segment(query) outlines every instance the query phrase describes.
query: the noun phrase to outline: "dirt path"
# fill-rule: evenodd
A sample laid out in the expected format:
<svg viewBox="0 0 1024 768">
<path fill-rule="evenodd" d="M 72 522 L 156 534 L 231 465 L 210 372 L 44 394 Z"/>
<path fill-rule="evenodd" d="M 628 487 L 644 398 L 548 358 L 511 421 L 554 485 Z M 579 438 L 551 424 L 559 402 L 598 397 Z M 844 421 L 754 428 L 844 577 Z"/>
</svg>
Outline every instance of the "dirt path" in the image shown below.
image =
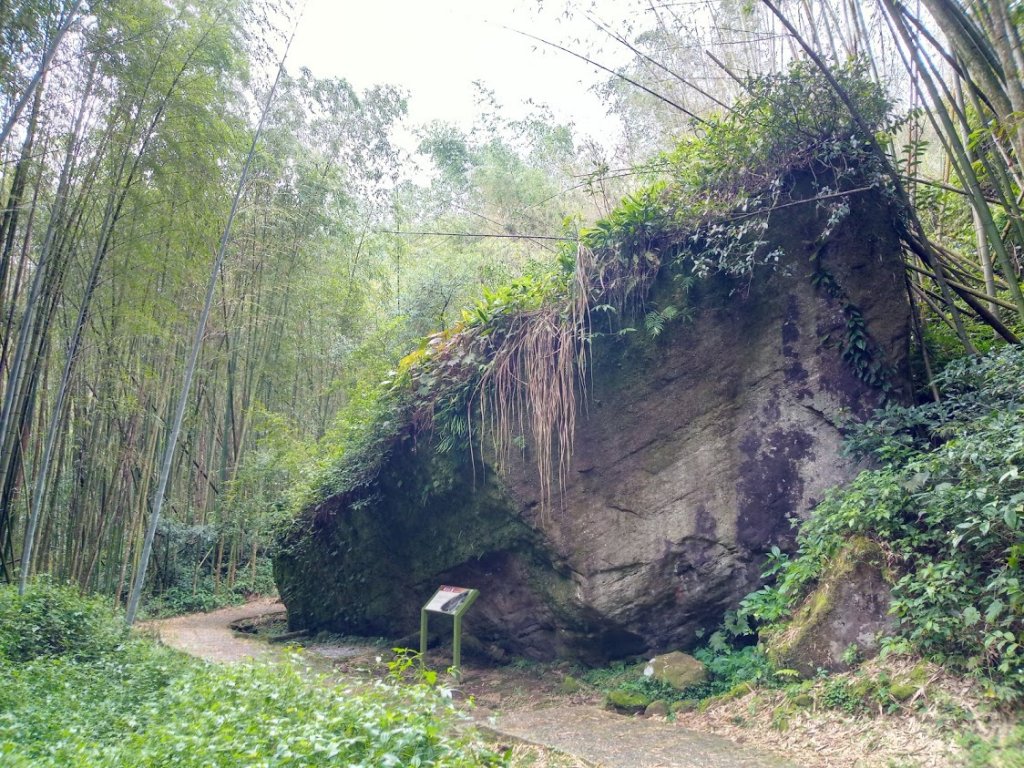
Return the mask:
<svg viewBox="0 0 1024 768">
<path fill-rule="evenodd" d="M 277 649 L 263 642 L 242 636 L 232 631 L 229 625 L 244 619 L 254 619 L 272 614 L 284 614 L 285 606 L 275 599 L 264 598 L 238 606 L 233 606 L 202 614 L 192 614 L 148 622 L 142 625 L 143 631 L 155 633 L 164 644 L 205 660 L 221 663 L 235 663 L 246 660 L 272 657 Z"/>
<path fill-rule="evenodd" d="M 607 768 L 797 768 L 783 759 L 743 747 L 721 737 L 689 730 L 661 720 L 623 717 L 593 705 L 511 711 L 499 715 L 489 728 L 496 736 L 552 749 L 576 757 L 585 764 Z"/>
<path fill-rule="evenodd" d="M 472 696 L 479 704 L 473 713 L 481 728 L 502 742 L 530 744 L 568 756 L 573 764 L 603 768 L 798 768 L 785 760 L 741 746 L 724 738 L 688 730 L 660 720 L 622 717 L 600 708 L 590 696 L 569 697 L 558 692 L 558 683 L 550 674 L 528 669 L 467 667 L 458 691 L 460 698 Z M 283 604 L 266 599 L 206 613 L 150 622 L 143 628 L 156 634 L 165 644 L 210 661 L 224 663 L 273 658 L 277 647 L 232 632 L 231 624 L 285 612 Z M 367 657 L 380 652 L 371 646 L 312 646 L 306 652 L 329 659 L 341 674 L 366 674 Z M 443 660 L 431 665 L 443 669 Z"/>
</svg>

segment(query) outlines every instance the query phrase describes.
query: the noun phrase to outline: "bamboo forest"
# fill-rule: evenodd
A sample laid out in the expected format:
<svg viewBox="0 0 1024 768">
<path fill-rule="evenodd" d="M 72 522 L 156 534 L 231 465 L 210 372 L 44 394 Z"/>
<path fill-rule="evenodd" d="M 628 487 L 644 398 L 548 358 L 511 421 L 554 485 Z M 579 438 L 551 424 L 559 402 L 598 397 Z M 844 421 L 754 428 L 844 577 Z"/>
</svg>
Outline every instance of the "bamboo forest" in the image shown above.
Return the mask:
<svg viewBox="0 0 1024 768">
<path fill-rule="evenodd" d="M 393 0 L 362 8 L 318 0 L 0 0 L 0 673 L 0 765 L 13 767 L 342 766 L 1005 768 L 1024 764 L 1024 4 L 1019 0 Z"/>
</svg>

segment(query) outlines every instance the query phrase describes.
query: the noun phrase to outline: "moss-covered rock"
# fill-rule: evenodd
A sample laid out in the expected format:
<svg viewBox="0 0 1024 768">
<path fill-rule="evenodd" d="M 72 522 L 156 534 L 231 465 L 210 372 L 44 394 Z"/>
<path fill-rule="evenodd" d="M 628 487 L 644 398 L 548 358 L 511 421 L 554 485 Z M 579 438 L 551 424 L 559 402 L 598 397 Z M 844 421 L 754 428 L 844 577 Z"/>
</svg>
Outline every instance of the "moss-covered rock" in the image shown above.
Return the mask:
<svg viewBox="0 0 1024 768">
<path fill-rule="evenodd" d="M 440 583 L 476 587 L 482 594 L 466 617 L 466 630 L 485 643 L 530 658 L 570 657 L 592 662 L 694 646 L 699 635 L 760 584 L 761 567 L 771 547 L 793 548 L 792 518 L 805 516 L 828 489 L 852 477 L 858 466 L 841 452 L 843 418 L 868 412 L 905 384 L 909 319 L 898 239 L 884 194 L 860 191 L 849 197 L 850 214 L 841 221 L 829 222 L 830 212 L 814 204 L 814 174 L 805 168 L 780 181 L 786 216 L 773 216 L 762 237 L 767 251 L 783 254 L 777 267 L 759 266 L 751 275 L 714 274 L 683 291 L 680 287 L 694 266 L 680 255 L 696 247 L 688 234 L 667 229 L 645 245 L 642 261 L 661 265 L 646 307 L 687 305 L 693 321 L 667 323 L 659 334 L 619 334 L 622 322 L 643 329 L 646 317 L 631 314 L 591 330 L 592 387 L 575 422 L 574 451 L 559 489 L 538 481 L 531 440 L 524 439 L 526 461 L 513 460 L 500 470 L 463 445 L 439 452 L 428 434 L 403 424 L 386 443 L 380 465 L 343 491 L 306 510 L 280 548 L 274 571 L 292 629 L 395 636 L 416 632 L 420 608 Z M 859 376 L 842 353 L 853 312 L 880 371 L 892 371 L 888 392 Z M 430 627 L 448 632 L 441 618 Z M 827 243 L 815 239 L 827 229 Z"/>
<path fill-rule="evenodd" d="M 812 708 L 814 705 L 814 699 L 812 695 L 808 693 L 800 693 L 791 698 L 790 700 L 795 707 L 802 708 Z"/>
<path fill-rule="evenodd" d="M 692 656 L 678 651 L 654 656 L 647 666 L 653 679 L 667 684 L 680 691 L 702 683 L 707 679 L 707 671 L 704 665 Z"/>
<path fill-rule="evenodd" d="M 909 701 L 920 689 L 918 685 L 911 683 L 895 683 L 889 689 L 889 695 L 896 701 L 902 703 Z"/>
<path fill-rule="evenodd" d="M 607 693 L 605 697 L 605 703 L 607 707 L 628 714 L 637 714 L 643 712 L 651 702 L 650 698 L 642 694 L 618 689 Z"/>
<path fill-rule="evenodd" d="M 459 454 L 439 454 L 409 439 L 396 442 L 371 494 L 361 499 L 330 498 L 311 511 L 308 530 L 295 533 L 275 559 L 275 576 L 289 610 L 289 624 L 294 628 L 315 628 L 350 634 L 398 636 L 415 631 L 419 625 L 419 609 L 442 582 L 468 582 L 468 586 L 483 587 L 482 580 L 473 570 L 487 570 L 492 574 L 514 568 L 526 576 L 541 566 L 534 560 L 535 533 L 518 515 L 496 473 L 490 472 L 474 481 L 470 468 Z M 536 579 L 557 580 L 549 565 Z M 446 620 L 438 616 L 433 625 L 444 634 Z M 467 616 L 467 632 L 472 632 L 475 607 Z M 485 633 L 473 633 L 485 643 L 490 637 Z"/>
<path fill-rule="evenodd" d="M 559 687 L 560 691 L 564 694 L 570 695 L 579 692 L 583 687 L 582 683 L 577 679 L 570 675 L 566 675 L 563 679 Z"/>
<path fill-rule="evenodd" d="M 853 695 L 857 698 L 863 700 L 867 700 L 876 695 L 880 688 L 879 681 L 869 676 L 864 676 L 853 681 L 850 688 Z"/>
<path fill-rule="evenodd" d="M 787 624 L 769 632 L 763 638 L 769 658 L 777 667 L 794 669 L 809 677 L 819 670 L 840 671 L 850 667 L 847 649 L 855 643 L 860 654 L 869 657 L 877 653 L 879 637 L 891 631 L 895 625 L 888 613 L 891 596 L 892 577 L 887 566 L 884 554 L 878 545 L 864 537 L 855 537 L 825 569 L 815 588 L 806 598 Z"/>
<path fill-rule="evenodd" d="M 668 715 L 670 710 L 669 703 L 664 700 L 656 700 L 648 704 L 644 711 L 645 717 L 664 717 Z"/>
</svg>

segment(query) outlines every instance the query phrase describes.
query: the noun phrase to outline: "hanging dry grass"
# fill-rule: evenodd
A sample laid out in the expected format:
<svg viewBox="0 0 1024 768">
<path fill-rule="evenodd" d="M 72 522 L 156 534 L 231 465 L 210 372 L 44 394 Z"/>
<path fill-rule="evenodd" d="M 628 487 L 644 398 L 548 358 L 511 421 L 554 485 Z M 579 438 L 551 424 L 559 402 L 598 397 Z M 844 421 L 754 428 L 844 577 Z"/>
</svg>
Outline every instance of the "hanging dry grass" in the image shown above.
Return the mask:
<svg viewBox="0 0 1024 768">
<path fill-rule="evenodd" d="M 591 309 L 595 302 L 613 303 L 623 310 L 633 296 L 644 296 L 658 270 L 659 262 L 653 256 L 639 260 L 640 268 L 614 260 L 600 261 L 586 245 L 579 244 L 567 301 L 549 304 L 514 316 L 490 354 L 490 361 L 471 400 L 479 405 L 480 421 L 500 466 L 508 468 L 515 452 L 524 451 L 528 437 L 541 488 L 541 515 L 544 520 L 551 507 L 555 483 L 561 497 L 566 487 L 573 453 L 577 413 L 585 403 L 589 373 L 589 345 L 591 333 Z"/>
</svg>

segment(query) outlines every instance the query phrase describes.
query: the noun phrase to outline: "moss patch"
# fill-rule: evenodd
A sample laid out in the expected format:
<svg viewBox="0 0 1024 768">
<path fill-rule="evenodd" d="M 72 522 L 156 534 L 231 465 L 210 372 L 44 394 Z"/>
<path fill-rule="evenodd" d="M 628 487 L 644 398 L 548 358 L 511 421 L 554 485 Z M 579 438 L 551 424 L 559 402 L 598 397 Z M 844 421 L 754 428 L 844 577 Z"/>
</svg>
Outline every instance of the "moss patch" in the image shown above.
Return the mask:
<svg viewBox="0 0 1024 768">
<path fill-rule="evenodd" d="M 651 702 L 648 697 L 640 693 L 621 690 L 614 690 L 607 693 L 605 699 L 605 704 L 610 708 L 622 712 L 633 714 L 643 712 Z"/>
<path fill-rule="evenodd" d="M 890 626 L 887 614 L 892 577 L 880 546 L 865 537 L 859 536 L 850 540 L 847 544 L 826 567 L 817 585 L 785 625 L 764 635 L 768 657 L 776 667 L 794 669 L 809 677 L 819 669 L 834 671 L 849 668 L 846 650 L 855 644 L 860 652 L 871 656 L 877 649 L 877 634 Z"/>
</svg>

